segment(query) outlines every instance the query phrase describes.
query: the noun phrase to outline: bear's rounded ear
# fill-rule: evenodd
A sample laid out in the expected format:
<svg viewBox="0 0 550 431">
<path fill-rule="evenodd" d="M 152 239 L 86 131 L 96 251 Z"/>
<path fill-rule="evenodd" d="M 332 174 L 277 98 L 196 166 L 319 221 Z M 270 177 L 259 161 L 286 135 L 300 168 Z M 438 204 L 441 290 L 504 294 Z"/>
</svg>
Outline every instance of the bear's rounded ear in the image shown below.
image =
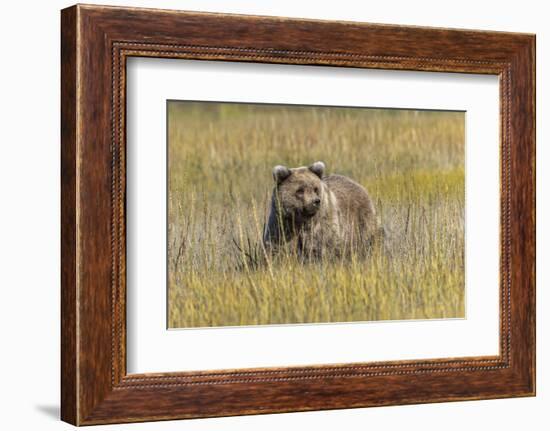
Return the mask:
<svg viewBox="0 0 550 431">
<path fill-rule="evenodd" d="M 291 172 L 287 167 L 280 165 L 278 165 L 274 167 L 272 172 L 273 174 L 274 181 L 278 184 L 282 183 L 284 180 L 290 176 Z"/>
<path fill-rule="evenodd" d="M 322 178 L 325 170 L 325 165 L 322 161 L 318 161 L 316 162 L 310 166 L 309 165 L 309 170 L 316 174 L 319 178 Z"/>
</svg>

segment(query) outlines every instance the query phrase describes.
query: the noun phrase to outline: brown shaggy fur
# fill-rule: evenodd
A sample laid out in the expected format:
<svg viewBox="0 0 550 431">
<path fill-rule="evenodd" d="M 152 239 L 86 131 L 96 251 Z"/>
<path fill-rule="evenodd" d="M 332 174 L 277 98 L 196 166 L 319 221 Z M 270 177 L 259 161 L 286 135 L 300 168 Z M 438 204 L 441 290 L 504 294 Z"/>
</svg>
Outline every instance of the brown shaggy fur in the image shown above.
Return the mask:
<svg viewBox="0 0 550 431">
<path fill-rule="evenodd" d="M 361 185 L 342 175 L 334 175 L 324 176 L 325 166 L 323 162 L 317 162 L 308 167 L 290 168 L 276 166 L 273 170 L 273 176 L 276 184 L 273 191 L 270 211 L 264 234 L 264 246 L 271 251 L 275 251 L 279 248 L 286 245 L 294 246 L 299 255 L 305 257 L 340 256 L 352 251 L 361 252 L 367 251 L 375 238 L 382 232 L 371 200 L 367 192 Z"/>
</svg>

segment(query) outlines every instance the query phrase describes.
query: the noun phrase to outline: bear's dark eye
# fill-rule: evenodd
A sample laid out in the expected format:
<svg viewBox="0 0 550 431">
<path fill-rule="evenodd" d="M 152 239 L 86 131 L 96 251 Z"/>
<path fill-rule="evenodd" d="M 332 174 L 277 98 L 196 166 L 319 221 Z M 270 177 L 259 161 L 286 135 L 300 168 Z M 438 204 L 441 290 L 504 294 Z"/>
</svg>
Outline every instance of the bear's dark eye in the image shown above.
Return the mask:
<svg viewBox="0 0 550 431">
<path fill-rule="evenodd" d="M 320 188 L 316 187 L 314 189 L 315 194 L 318 194 L 319 193 L 319 189 Z"/>
<path fill-rule="evenodd" d="M 301 187 L 297 189 L 296 194 L 298 195 L 302 195 L 304 192 L 304 187 Z"/>
</svg>

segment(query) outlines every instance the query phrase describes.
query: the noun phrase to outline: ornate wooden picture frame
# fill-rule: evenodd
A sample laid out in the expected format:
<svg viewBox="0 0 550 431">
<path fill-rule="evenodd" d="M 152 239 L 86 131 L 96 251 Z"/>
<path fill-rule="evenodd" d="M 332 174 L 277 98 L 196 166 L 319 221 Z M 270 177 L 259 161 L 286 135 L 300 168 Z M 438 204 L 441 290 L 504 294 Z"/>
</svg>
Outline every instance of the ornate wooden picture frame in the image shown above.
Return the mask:
<svg viewBox="0 0 550 431">
<path fill-rule="evenodd" d="M 62 11 L 61 41 L 62 203 L 62 234 L 61 417 L 66 422 L 81 425 L 360 407 L 527 396 L 535 395 L 535 35 L 414 27 L 110 7 L 77 5 Z M 358 68 L 491 74 L 500 77 L 501 218 L 500 223 L 500 352 L 499 356 L 446 358 L 439 359 L 216 371 L 128 374 L 126 370 L 126 235 L 125 230 L 126 164 L 126 59 L 134 56 L 184 59 L 336 66 Z"/>
</svg>

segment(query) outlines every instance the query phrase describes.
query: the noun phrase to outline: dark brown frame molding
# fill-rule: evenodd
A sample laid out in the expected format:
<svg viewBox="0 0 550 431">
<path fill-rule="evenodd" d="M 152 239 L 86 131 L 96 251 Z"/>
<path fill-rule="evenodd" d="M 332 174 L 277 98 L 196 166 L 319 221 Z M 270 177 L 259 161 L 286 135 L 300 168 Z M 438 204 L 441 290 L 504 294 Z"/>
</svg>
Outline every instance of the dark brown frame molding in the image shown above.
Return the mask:
<svg viewBox="0 0 550 431">
<path fill-rule="evenodd" d="M 535 395 L 535 35 L 413 27 L 127 8 L 78 5 L 62 10 L 61 41 L 61 139 L 62 238 L 61 419 L 76 425 L 360 407 L 525 396 Z M 501 182 L 500 355 L 493 357 L 468 357 L 413 361 L 341 364 L 321 366 L 146 374 L 126 374 L 125 269 L 125 130 L 126 58 L 132 56 L 370 68 L 491 74 L 500 76 L 501 135 Z"/>
</svg>

